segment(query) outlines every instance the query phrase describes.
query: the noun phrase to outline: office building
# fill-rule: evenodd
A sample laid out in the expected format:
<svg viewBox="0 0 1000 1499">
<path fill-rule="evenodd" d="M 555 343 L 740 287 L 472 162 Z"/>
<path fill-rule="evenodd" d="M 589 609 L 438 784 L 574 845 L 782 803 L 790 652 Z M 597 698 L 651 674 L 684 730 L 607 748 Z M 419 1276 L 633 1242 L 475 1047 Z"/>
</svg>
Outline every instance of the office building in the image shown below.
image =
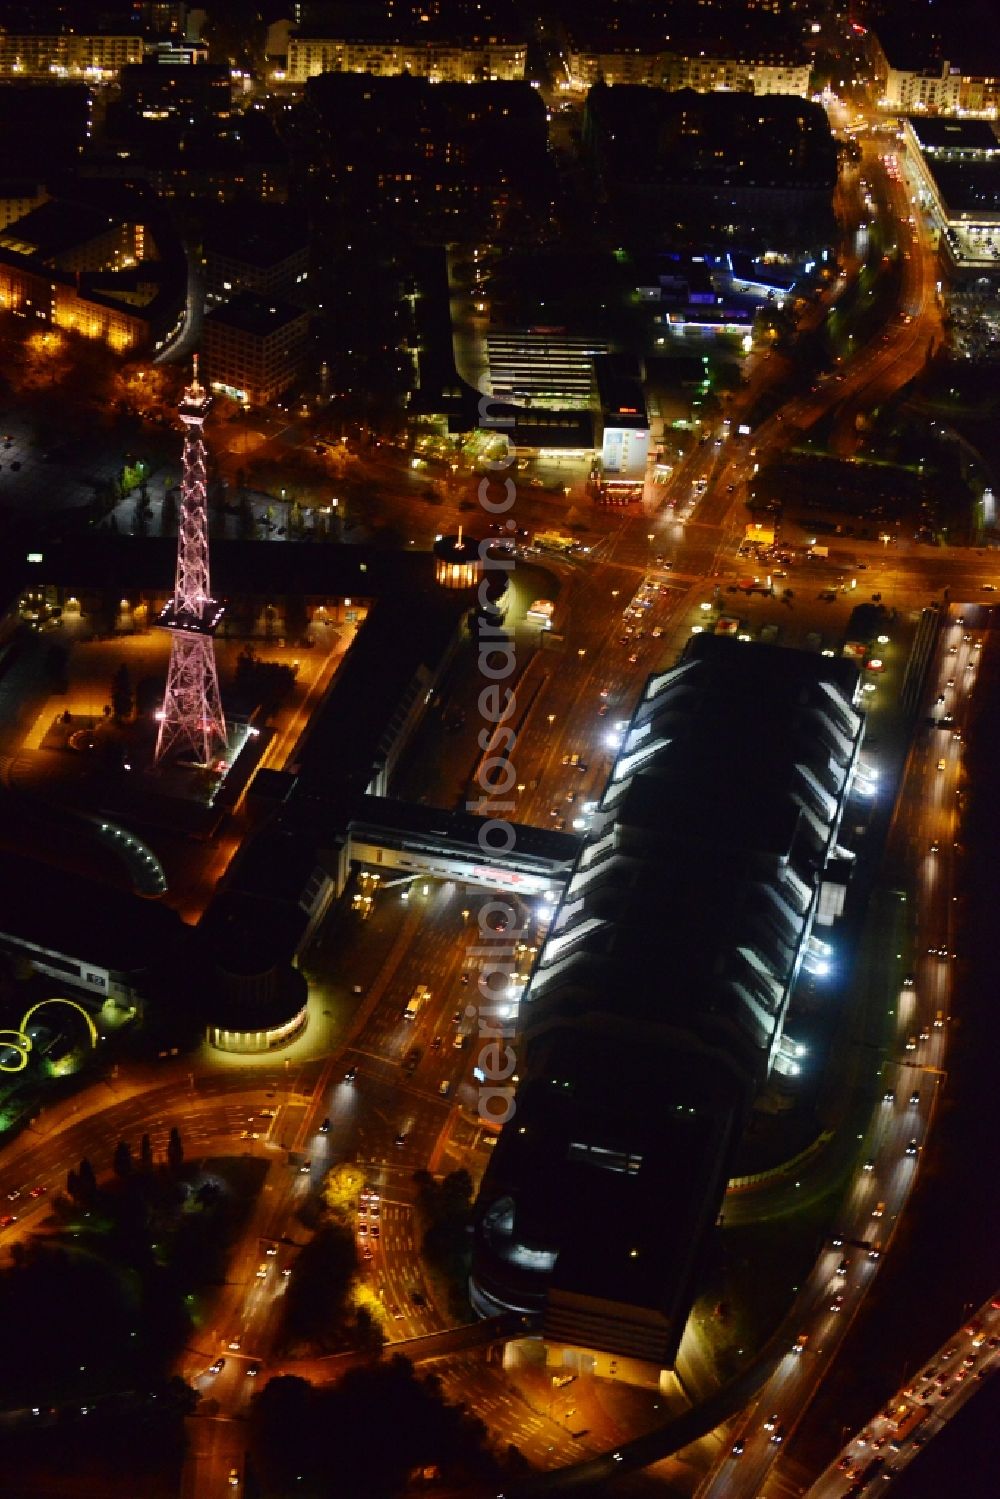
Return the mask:
<svg viewBox="0 0 1000 1499">
<path fill-rule="evenodd" d="M 303 368 L 309 324 L 308 313 L 292 304 L 246 291 L 213 309 L 204 319 L 202 346 L 206 374 L 212 389 L 222 392 L 248 406 L 265 405 L 275 400 L 297 380 Z"/>
<path fill-rule="evenodd" d="M 248 205 L 242 208 L 229 208 L 210 223 L 205 232 L 202 244 L 203 281 L 207 306 L 216 305 L 243 291 L 251 291 L 264 298 L 302 299 L 308 283 L 308 235 L 304 227 L 287 211 L 259 205 Z"/>
</svg>

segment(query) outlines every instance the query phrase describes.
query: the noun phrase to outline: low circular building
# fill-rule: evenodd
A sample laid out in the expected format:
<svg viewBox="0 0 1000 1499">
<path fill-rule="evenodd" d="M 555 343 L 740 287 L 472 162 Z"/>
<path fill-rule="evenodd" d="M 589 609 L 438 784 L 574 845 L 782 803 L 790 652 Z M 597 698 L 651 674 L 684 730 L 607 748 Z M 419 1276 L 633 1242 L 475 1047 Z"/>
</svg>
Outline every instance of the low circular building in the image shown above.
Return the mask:
<svg viewBox="0 0 1000 1499">
<path fill-rule="evenodd" d="M 305 978 L 290 962 L 302 928 L 303 912 L 241 894 L 225 893 L 215 899 L 201 927 L 209 962 L 207 1013 L 207 1037 L 211 1045 L 221 1050 L 244 1053 L 264 1053 L 278 1049 L 296 1038 L 306 1028 L 308 988 Z"/>
<path fill-rule="evenodd" d="M 440 586 L 456 590 L 468 589 L 476 586 L 483 572 L 483 562 L 480 556 L 480 543 L 477 539 L 464 537 L 462 527 L 458 533 L 439 537 L 434 543 L 435 579 Z"/>
</svg>

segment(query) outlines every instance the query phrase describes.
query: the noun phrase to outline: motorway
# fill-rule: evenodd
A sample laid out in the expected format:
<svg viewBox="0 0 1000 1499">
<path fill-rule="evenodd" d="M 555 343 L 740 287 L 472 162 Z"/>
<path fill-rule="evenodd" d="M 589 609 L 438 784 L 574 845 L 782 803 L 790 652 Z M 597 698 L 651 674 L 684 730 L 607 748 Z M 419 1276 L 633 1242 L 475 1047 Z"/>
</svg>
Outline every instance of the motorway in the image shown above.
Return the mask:
<svg viewBox="0 0 1000 1499">
<path fill-rule="evenodd" d="M 860 1432 L 855 1432 L 807 1492 L 807 1499 L 857 1499 L 866 1494 L 886 1492 L 886 1484 L 905 1471 L 922 1450 L 981 1388 L 983 1381 L 996 1374 L 1000 1361 L 1000 1296 L 994 1296 L 969 1316 L 923 1364 L 919 1373 L 904 1387 L 896 1391 Z"/>
</svg>

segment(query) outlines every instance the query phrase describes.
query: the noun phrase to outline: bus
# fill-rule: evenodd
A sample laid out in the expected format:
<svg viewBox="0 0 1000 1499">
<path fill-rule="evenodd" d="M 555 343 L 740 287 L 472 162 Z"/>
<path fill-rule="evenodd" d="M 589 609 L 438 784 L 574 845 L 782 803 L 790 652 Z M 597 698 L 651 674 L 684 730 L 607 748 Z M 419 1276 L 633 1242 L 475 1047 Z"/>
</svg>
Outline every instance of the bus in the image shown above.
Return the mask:
<svg viewBox="0 0 1000 1499">
<path fill-rule="evenodd" d="M 404 1011 L 404 1020 L 413 1021 L 430 997 L 430 991 L 426 985 L 420 984 L 415 987 Z"/>
<path fill-rule="evenodd" d="M 534 545 L 552 551 L 564 554 L 568 554 L 579 548 L 579 544 L 574 537 L 555 531 L 545 531 L 536 533 L 533 539 Z"/>
<path fill-rule="evenodd" d="M 545 630 L 551 630 L 554 611 L 554 605 L 552 601 L 544 599 L 533 600 L 527 611 L 526 618 L 528 623 L 539 625 Z"/>
<path fill-rule="evenodd" d="M 926 1406 L 901 1404 L 894 1410 L 889 1446 L 892 1451 L 898 1451 L 903 1443 L 912 1435 L 917 1428 L 930 1414 L 930 1408 Z"/>
</svg>

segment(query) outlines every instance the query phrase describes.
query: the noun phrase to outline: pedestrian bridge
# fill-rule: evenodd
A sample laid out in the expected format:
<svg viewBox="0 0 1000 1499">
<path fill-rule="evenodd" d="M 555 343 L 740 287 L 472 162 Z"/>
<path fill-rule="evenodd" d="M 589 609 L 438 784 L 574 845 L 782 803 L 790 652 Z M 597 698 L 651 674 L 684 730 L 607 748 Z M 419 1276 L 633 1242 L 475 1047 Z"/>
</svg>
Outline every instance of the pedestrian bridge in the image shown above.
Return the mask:
<svg viewBox="0 0 1000 1499">
<path fill-rule="evenodd" d="M 457 880 L 491 889 L 504 889 L 531 895 L 551 893 L 554 899 L 561 895 L 583 843 L 576 835 L 514 823 L 490 824 L 490 819 L 465 812 L 442 810 L 380 797 L 363 796 L 349 822 L 341 889 L 346 882 L 351 861 L 383 870 Z"/>
</svg>

